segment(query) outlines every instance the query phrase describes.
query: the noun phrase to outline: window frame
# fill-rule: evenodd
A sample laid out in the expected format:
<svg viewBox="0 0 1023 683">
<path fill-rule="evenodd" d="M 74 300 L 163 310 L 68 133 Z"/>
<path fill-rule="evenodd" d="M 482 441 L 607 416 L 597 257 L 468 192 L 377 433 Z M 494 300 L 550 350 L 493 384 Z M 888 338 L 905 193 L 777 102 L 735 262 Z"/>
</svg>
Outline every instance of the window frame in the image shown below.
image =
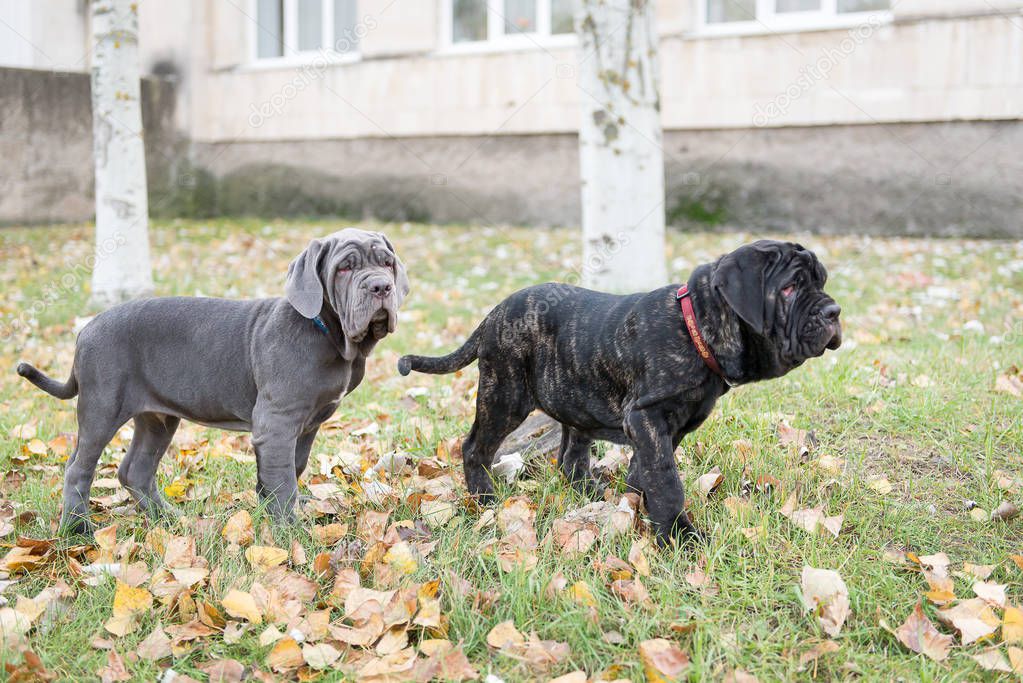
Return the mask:
<svg viewBox="0 0 1023 683">
<path fill-rule="evenodd" d="M 889 23 L 894 19 L 892 10 L 872 10 L 838 13 L 838 0 L 820 0 L 821 6 L 819 10 L 780 13 L 776 11 L 777 0 L 756 0 L 755 9 L 756 19 L 747 21 L 719 22 L 708 22 L 708 0 L 693 0 L 697 6 L 697 34 L 707 36 L 751 35 L 850 28 L 867 23 Z"/>
<path fill-rule="evenodd" d="M 508 34 L 504 32 L 504 18 L 498 6 L 502 4 L 504 0 L 484 0 L 487 7 L 487 37 L 482 40 L 455 42 L 453 38 L 454 0 L 443 0 L 440 15 L 440 53 L 489 52 L 538 49 L 576 45 L 576 36 L 574 31 L 561 34 L 551 34 L 551 14 L 552 0 L 535 0 L 537 11 L 536 28 L 535 32 Z"/>
<path fill-rule="evenodd" d="M 271 68 L 311 64 L 326 57 L 330 64 L 349 63 L 361 60 L 361 39 L 353 49 L 346 52 L 337 52 L 334 48 L 336 37 L 334 33 L 334 0 L 321 0 L 322 6 L 321 44 L 327 46 L 309 50 L 298 50 L 298 12 L 299 0 L 282 0 L 283 55 L 271 57 L 260 57 L 258 53 L 258 44 L 259 32 L 263 30 L 259 25 L 258 0 L 249 0 L 248 5 L 252 19 L 249 23 L 249 66 L 257 68 Z"/>
</svg>

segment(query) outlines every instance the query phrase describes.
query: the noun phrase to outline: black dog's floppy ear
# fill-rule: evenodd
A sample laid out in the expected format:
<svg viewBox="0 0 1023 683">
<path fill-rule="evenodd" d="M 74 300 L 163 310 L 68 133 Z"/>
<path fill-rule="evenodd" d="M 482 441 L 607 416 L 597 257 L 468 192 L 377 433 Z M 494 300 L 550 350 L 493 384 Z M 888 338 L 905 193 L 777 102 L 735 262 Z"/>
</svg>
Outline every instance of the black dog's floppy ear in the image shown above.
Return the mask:
<svg viewBox="0 0 1023 683">
<path fill-rule="evenodd" d="M 377 233 L 381 238 L 394 257 L 395 267 L 395 281 L 397 294 L 396 305 L 400 306 L 402 302 L 410 291 L 410 283 L 405 266 L 398 255 L 393 245 L 387 237 L 382 233 Z"/>
<path fill-rule="evenodd" d="M 323 285 L 319 271 L 321 259 L 326 250 L 327 245 L 319 240 L 314 239 L 300 255 L 290 264 L 286 280 L 285 291 L 289 303 L 302 315 L 307 318 L 315 318 L 320 312 L 324 297 Z"/>
<path fill-rule="evenodd" d="M 726 302 L 742 320 L 746 322 L 758 335 L 765 336 L 767 324 L 765 304 L 767 298 L 765 289 L 766 272 L 774 260 L 770 258 L 774 251 L 761 249 L 751 245 L 746 245 L 722 257 L 715 266 L 711 282 L 713 288 L 720 293 Z"/>
</svg>

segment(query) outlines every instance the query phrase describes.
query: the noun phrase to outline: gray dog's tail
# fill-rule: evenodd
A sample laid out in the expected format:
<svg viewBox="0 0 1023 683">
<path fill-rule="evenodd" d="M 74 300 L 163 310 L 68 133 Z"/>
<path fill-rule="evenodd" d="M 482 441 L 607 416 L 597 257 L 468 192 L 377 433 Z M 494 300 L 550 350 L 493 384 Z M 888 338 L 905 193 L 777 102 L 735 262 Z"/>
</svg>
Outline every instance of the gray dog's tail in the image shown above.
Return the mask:
<svg viewBox="0 0 1023 683">
<path fill-rule="evenodd" d="M 20 363 L 17 367 L 17 373 L 48 393 L 60 399 L 68 399 L 77 395 L 79 390 L 78 383 L 73 371 L 67 382 L 62 383 L 49 377 L 28 363 Z"/>
<path fill-rule="evenodd" d="M 482 323 L 459 349 L 445 356 L 435 357 L 412 355 L 403 356 L 398 363 L 398 371 L 402 376 L 406 376 L 413 370 L 423 373 L 432 374 L 445 374 L 454 372 L 466 366 L 478 358 L 479 346 L 479 339 L 481 335 Z"/>
</svg>

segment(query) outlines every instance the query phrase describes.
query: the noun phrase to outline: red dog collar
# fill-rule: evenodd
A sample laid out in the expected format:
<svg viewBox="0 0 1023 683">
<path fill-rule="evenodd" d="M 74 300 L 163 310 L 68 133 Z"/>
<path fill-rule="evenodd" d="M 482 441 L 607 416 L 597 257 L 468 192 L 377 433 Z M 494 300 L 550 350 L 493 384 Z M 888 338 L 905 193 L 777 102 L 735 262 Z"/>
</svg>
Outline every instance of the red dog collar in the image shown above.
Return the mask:
<svg viewBox="0 0 1023 683">
<path fill-rule="evenodd" d="M 709 347 L 700 333 L 696 319 L 687 284 L 683 284 L 677 291 L 676 296 L 679 302 L 686 327 L 699 355 L 711 371 L 724 378 L 724 374 Z"/>
</svg>

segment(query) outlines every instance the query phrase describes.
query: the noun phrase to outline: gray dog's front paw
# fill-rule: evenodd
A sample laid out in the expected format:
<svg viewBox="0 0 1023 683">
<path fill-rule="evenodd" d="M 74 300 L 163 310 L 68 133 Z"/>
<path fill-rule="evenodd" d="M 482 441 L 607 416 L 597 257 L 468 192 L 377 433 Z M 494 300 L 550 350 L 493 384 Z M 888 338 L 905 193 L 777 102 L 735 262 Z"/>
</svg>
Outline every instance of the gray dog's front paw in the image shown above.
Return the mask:
<svg viewBox="0 0 1023 683">
<path fill-rule="evenodd" d="M 79 514 L 69 514 L 62 517 L 58 527 L 58 533 L 61 537 L 68 538 L 73 538 L 77 537 L 81 538 L 90 539 L 94 538 L 95 526 L 87 515 Z"/>
</svg>

